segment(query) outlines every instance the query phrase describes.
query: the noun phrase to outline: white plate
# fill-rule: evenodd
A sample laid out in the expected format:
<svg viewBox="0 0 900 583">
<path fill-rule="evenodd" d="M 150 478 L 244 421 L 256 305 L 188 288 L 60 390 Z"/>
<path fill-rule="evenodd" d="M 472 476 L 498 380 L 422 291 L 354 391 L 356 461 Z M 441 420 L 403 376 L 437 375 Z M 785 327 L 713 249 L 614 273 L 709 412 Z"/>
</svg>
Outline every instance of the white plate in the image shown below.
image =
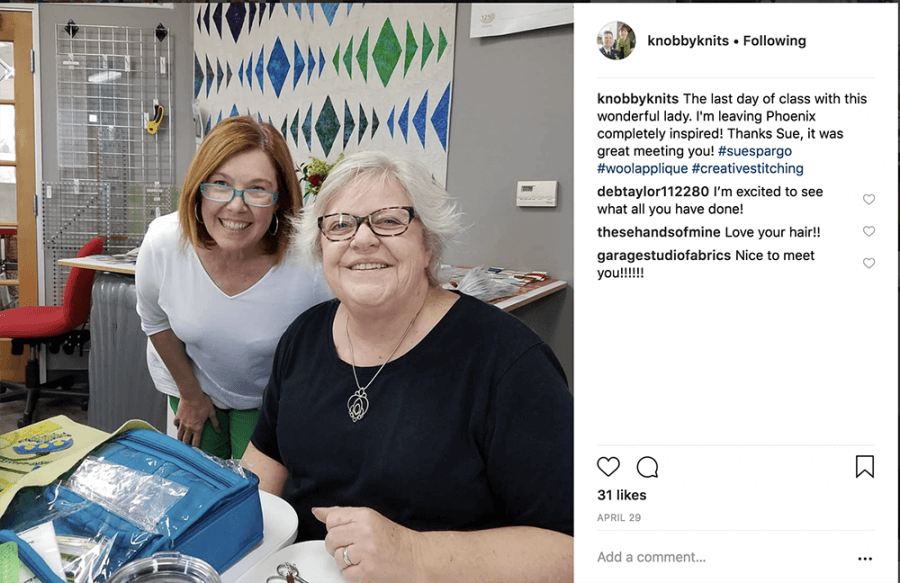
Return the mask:
<svg viewBox="0 0 900 583">
<path fill-rule="evenodd" d="M 296 565 L 302 578 L 311 583 L 347 583 L 334 559 L 325 549 L 324 541 L 307 541 L 288 546 L 273 553 L 257 564 L 237 579 L 235 583 L 264 583 L 268 577 L 277 574 L 276 570 L 278 565 L 285 562 L 290 562 Z"/>
</svg>

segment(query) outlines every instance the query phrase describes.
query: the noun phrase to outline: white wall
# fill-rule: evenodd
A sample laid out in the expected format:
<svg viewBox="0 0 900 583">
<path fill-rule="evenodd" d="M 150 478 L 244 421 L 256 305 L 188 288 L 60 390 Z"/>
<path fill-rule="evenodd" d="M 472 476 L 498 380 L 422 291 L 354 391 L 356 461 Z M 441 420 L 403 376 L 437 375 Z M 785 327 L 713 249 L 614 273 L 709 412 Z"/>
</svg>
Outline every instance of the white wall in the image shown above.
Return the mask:
<svg viewBox="0 0 900 583">
<path fill-rule="evenodd" d="M 568 25 L 498 37 L 469 39 L 470 4 L 461 4 L 458 8 L 454 81 L 451 109 L 447 190 L 458 199 L 470 226 L 463 243 L 450 250 L 444 259 L 456 265 L 477 265 L 548 271 L 551 277 L 568 281 L 570 288 L 514 312 L 551 346 L 573 382 L 573 167 L 573 26 Z M 514 203 L 516 183 L 521 180 L 559 180 L 559 205 L 555 208 L 517 208 Z"/>
</svg>

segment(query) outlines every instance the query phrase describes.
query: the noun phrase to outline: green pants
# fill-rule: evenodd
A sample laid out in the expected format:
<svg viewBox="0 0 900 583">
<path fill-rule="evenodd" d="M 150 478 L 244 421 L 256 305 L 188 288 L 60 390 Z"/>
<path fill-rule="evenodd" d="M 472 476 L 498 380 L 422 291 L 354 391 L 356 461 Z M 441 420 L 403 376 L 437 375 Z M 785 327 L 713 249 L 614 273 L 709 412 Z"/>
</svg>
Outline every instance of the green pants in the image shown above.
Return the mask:
<svg viewBox="0 0 900 583">
<path fill-rule="evenodd" d="M 200 450 L 223 459 L 240 459 L 248 445 L 259 416 L 259 409 L 239 410 L 234 409 L 224 410 L 216 407 L 216 413 L 220 427 L 222 433 L 216 433 L 210 420 L 206 420 L 201 437 Z M 180 398 L 169 396 L 169 402 L 173 412 L 177 413 Z"/>
</svg>

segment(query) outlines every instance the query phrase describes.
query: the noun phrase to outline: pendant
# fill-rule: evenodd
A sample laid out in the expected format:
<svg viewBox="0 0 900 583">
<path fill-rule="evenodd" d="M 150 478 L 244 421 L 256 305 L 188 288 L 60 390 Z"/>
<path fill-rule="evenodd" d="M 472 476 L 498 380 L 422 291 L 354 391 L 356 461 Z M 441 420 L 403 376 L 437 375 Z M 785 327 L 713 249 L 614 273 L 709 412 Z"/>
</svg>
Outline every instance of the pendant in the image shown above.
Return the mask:
<svg viewBox="0 0 900 583">
<path fill-rule="evenodd" d="M 369 404 L 365 389 L 360 388 L 348 399 L 347 408 L 351 419 L 354 423 L 357 421 L 362 419 L 367 412 Z"/>
</svg>

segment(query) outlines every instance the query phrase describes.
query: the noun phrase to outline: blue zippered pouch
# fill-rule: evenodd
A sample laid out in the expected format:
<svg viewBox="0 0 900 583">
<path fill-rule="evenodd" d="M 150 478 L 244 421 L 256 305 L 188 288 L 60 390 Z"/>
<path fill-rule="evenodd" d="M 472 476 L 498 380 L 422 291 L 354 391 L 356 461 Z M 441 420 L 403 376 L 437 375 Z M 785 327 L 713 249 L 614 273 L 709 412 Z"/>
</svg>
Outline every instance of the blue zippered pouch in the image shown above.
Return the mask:
<svg viewBox="0 0 900 583">
<path fill-rule="evenodd" d="M 19 531 L 52 519 L 58 535 L 101 541 L 111 541 L 109 553 L 96 581 L 103 581 L 127 562 L 167 549 L 204 560 L 220 573 L 235 563 L 262 540 L 263 524 L 257 477 L 246 470 L 242 475 L 189 446 L 161 433 L 145 429 L 132 429 L 118 434 L 98 447 L 73 470 L 64 476 L 67 480 L 39 489 L 29 488 L 19 492 L 0 521 L 0 527 Z M 82 479 L 85 468 L 93 478 Z"/>
</svg>

